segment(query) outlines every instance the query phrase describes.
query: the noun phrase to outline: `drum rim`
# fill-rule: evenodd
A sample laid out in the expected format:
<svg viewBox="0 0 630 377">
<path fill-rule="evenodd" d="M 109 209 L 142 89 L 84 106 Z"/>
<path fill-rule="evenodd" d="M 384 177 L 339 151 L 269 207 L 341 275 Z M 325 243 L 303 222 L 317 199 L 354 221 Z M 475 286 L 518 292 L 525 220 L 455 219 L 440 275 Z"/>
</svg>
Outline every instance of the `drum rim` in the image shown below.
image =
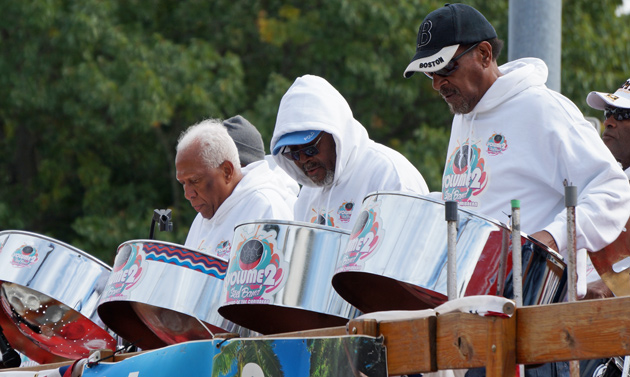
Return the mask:
<svg viewBox="0 0 630 377">
<path fill-rule="evenodd" d="M 36 233 L 27 231 L 19 230 L 5 230 L 0 232 L 0 237 L 6 234 L 18 234 L 40 239 L 46 241 L 51 242 L 75 252 L 97 263 L 108 270 L 112 271 L 112 267 L 108 265 L 104 262 L 91 254 L 84 251 L 76 247 L 64 242 L 54 238 Z"/>
<path fill-rule="evenodd" d="M 364 200 L 371 196 L 382 195 L 393 195 L 404 196 L 426 200 L 441 205 L 445 205 L 445 201 L 433 198 L 425 195 L 417 194 L 412 192 L 392 191 L 376 191 L 367 194 Z M 487 216 L 478 212 L 472 211 L 462 207 L 458 206 L 458 210 L 475 216 L 492 223 L 503 226 L 509 229 L 509 227 L 504 223 L 496 219 Z"/>
<path fill-rule="evenodd" d="M 242 226 L 253 224 L 261 224 L 288 225 L 292 225 L 301 227 L 306 228 L 312 228 L 314 229 L 323 230 L 349 235 L 351 234 L 351 230 L 333 227 L 319 224 L 300 221 L 288 220 L 264 219 L 249 221 L 237 224 L 234 229 L 236 232 L 236 229 Z"/>
<path fill-rule="evenodd" d="M 404 196 L 428 201 L 440 205 L 445 205 L 444 201 L 424 195 L 417 194 L 412 192 L 394 191 L 375 191 L 367 194 L 363 200 L 364 201 L 371 196 L 386 195 L 391 195 Z M 558 252 L 552 249 L 548 246 L 533 238 L 528 233 L 521 232 L 521 236 L 542 248 L 561 262 L 565 264 L 565 258 Z M 506 224 L 498 220 L 492 218 L 480 213 L 463 208 L 458 207 L 458 211 L 462 211 L 468 214 L 482 219 L 493 224 L 510 230 L 510 227 Z"/>
</svg>

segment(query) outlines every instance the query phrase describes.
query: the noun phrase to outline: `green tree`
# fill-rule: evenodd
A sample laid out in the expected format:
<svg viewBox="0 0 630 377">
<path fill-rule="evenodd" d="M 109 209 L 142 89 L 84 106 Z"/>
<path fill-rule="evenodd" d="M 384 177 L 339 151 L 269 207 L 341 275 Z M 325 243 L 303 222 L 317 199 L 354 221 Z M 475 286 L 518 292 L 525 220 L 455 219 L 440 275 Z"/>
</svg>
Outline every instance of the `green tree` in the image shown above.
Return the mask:
<svg viewBox="0 0 630 377">
<path fill-rule="evenodd" d="M 273 340 L 242 341 L 234 339 L 221 348 L 221 352 L 214 357 L 213 362 L 213 377 L 218 377 L 228 375 L 236 365 L 237 371 L 235 376 L 241 376 L 243 367 L 249 363 L 254 363 L 260 366 L 263 371 L 265 376 L 275 376 L 280 377 L 284 376 L 281 364 L 273 349 Z"/>
<path fill-rule="evenodd" d="M 602 119 L 602 112 L 590 108 L 586 103 L 585 99 L 590 91 L 613 92 L 630 77 L 630 15 L 616 15 L 617 8 L 621 4 L 621 0 L 604 0 L 596 2 L 580 1 L 563 1 L 562 56 L 562 64 L 561 81 L 562 93 L 574 101 L 577 106 L 587 115 Z"/>
<path fill-rule="evenodd" d="M 121 25 L 116 2 L 87 1 L 6 2 L 0 16 L 3 53 L 0 63 L 0 83 L 7 94 L 0 99 L 0 117 L 3 156 L 12 156 L 2 159 L 3 181 L 0 198 L 0 228 L 19 228 L 48 234 L 88 251 L 111 263 L 117 246 L 126 239 L 148 238 L 152 209 L 172 207 L 178 232 L 173 235 L 164 235 L 182 243 L 193 214 L 174 178 L 174 146 L 178 135 L 184 128 L 208 115 L 236 112 L 233 105 L 245 90 L 242 84 L 242 70 L 238 58 L 230 54 L 221 55 L 205 41 L 193 39 L 183 46 L 154 33 L 146 33 L 134 24 Z"/>
<path fill-rule="evenodd" d="M 309 73 L 323 76 L 334 85 L 349 102 L 356 118 L 366 127 L 373 139 L 402 151 L 423 174 L 432 190 L 439 190 L 451 119 L 447 106 L 425 77 L 402 78 L 402 73 L 413 54 L 418 26 L 426 14 L 444 3 L 436 0 L 381 2 L 366 0 L 267 0 L 255 2 L 243 0 L 110 0 L 3 1 L 0 16 L 0 183 L 0 229 L 19 229 L 45 234 L 78 247 L 111 264 L 117 245 L 130 239 L 147 238 L 153 208 L 173 209 L 174 233 L 157 233 L 158 238 L 182 244 L 194 214 L 174 177 L 174 148 L 178 135 L 189 126 L 205 118 L 225 118 L 240 113 L 258 127 L 268 146 L 280 98 L 296 77 Z M 586 106 L 584 99 L 590 90 L 614 90 L 629 76 L 628 15 L 617 17 L 614 13 L 621 0 L 597 2 L 578 0 L 563 3 L 562 91 L 589 115 L 601 116 Z M 507 42 L 508 0 L 493 2 L 470 0 L 494 25 L 500 37 Z M 498 61 L 505 62 L 505 51 Z"/>
</svg>

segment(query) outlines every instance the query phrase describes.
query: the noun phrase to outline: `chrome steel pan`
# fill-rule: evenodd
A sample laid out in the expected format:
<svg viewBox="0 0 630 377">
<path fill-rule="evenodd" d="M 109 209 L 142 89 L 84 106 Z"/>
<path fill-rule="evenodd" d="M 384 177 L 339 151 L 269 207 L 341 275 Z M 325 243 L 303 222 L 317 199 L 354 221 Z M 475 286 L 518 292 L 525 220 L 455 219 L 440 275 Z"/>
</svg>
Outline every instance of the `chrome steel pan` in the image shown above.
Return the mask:
<svg viewBox="0 0 630 377">
<path fill-rule="evenodd" d="M 118 334 L 128 341 L 136 344 L 143 349 L 151 349 L 186 341 L 211 338 L 217 333 L 235 332 L 245 336 L 250 332 L 222 318 L 217 311 L 220 296 L 227 267 L 227 261 L 218 257 L 210 256 L 177 244 L 151 240 L 132 240 L 121 244 L 118 248 L 113 270 L 107 282 L 106 288 L 98 306 L 98 312 L 104 322 Z"/>
<path fill-rule="evenodd" d="M 263 334 L 287 332 L 343 325 L 360 313 L 341 298 L 332 287 L 331 282 L 339 252 L 345 247 L 350 232 L 341 229 L 309 223 L 271 220 L 262 220 L 236 225 L 233 242 L 234 248 L 231 255 L 219 313 L 234 322 Z"/>
<path fill-rule="evenodd" d="M 352 231 L 346 248 L 340 255 L 332 282 L 335 289 L 349 302 L 364 312 L 384 310 L 415 310 L 435 307 L 447 300 L 447 226 L 443 202 L 426 197 L 396 192 L 371 193 L 362 202 L 362 209 Z M 476 295 L 500 295 L 509 294 L 505 287 L 511 285 L 511 248 L 509 230 L 505 225 L 470 211 L 458 209 L 457 250 L 457 297 Z M 523 234 L 522 241 L 532 244 L 531 252 L 523 253 L 524 295 L 524 304 L 528 305 L 549 303 L 558 300 L 564 287 L 563 275 L 565 267 L 561 255 Z M 503 250 L 505 257 L 503 275 L 499 276 Z"/>
<path fill-rule="evenodd" d="M 100 298 L 111 270 L 109 266 L 83 251 L 57 240 L 41 235 L 23 231 L 9 230 L 0 232 L 0 299 L 2 306 L 0 313 L 0 323 L 11 346 L 38 363 L 47 363 L 87 357 L 94 350 L 106 348 L 115 349 L 117 340 L 105 328 L 97 313 L 97 304 Z"/>
</svg>

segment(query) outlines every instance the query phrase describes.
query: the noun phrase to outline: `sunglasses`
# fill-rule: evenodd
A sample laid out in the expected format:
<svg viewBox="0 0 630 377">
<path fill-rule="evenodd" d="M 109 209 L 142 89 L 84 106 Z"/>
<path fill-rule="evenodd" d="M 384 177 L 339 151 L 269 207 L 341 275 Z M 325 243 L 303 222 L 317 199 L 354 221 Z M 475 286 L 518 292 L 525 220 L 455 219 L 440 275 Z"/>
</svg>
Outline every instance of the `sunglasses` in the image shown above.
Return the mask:
<svg viewBox="0 0 630 377">
<path fill-rule="evenodd" d="M 624 121 L 622 120 L 630 119 L 630 109 L 619 108 L 613 107 L 606 107 L 604 111 L 604 119 L 607 119 L 612 116 L 615 119 L 619 121 Z"/>
<path fill-rule="evenodd" d="M 434 72 L 424 72 L 425 75 L 431 79 L 433 79 L 433 76 L 436 75 L 443 77 L 449 76 L 459 68 L 457 61 L 459 59 L 466 54 L 474 49 L 481 42 L 477 42 L 461 53 L 449 61 L 446 66 Z"/>
<path fill-rule="evenodd" d="M 323 134 L 321 134 L 314 143 L 301 149 L 293 151 L 289 150 L 281 153 L 287 159 L 294 161 L 300 161 L 300 153 L 304 153 L 308 157 L 312 157 L 316 155 L 320 152 L 317 146 L 322 138 Z"/>
</svg>

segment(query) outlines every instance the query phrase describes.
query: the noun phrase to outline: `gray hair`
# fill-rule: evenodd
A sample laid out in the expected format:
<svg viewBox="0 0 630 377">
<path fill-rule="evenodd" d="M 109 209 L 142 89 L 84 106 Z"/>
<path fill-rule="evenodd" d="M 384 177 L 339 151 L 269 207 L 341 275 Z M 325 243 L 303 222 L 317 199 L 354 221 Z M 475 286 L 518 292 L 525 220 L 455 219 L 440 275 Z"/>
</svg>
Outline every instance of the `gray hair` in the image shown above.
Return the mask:
<svg viewBox="0 0 630 377">
<path fill-rule="evenodd" d="M 240 162 L 237 148 L 235 143 L 228 133 L 227 129 L 219 119 L 206 119 L 190 127 L 180 135 L 176 149 L 177 153 L 198 143 L 200 146 L 201 156 L 209 168 L 216 168 L 225 161 L 230 161 L 236 168 L 240 170 Z"/>
</svg>

